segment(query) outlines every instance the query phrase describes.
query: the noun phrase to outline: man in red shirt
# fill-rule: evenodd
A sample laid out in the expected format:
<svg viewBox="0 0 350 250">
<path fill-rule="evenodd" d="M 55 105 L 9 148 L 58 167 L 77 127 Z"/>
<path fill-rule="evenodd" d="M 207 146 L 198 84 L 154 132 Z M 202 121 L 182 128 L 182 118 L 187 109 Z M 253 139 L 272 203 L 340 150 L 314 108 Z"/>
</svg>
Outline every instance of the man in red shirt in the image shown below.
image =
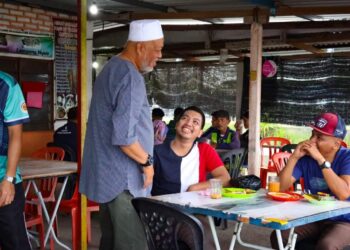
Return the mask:
<svg viewBox="0 0 350 250">
<path fill-rule="evenodd" d="M 228 184 L 230 177 L 220 158 L 214 149 L 208 143 L 199 143 L 195 140 L 200 137 L 203 132 L 203 127 L 205 122 L 205 118 L 203 112 L 198 107 L 193 106 L 186 108 L 176 124 L 176 135 L 174 140 L 155 146 L 154 153 L 154 163 L 155 173 L 153 181 L 152 195 L 157 195 L 182 192 L 200 190 L 204 190 L 209 188 L 209 181 L 207 181 L 207 175 L 210 173 L 213 178 L 221 179 L 224 186 Z"/>
</svg>

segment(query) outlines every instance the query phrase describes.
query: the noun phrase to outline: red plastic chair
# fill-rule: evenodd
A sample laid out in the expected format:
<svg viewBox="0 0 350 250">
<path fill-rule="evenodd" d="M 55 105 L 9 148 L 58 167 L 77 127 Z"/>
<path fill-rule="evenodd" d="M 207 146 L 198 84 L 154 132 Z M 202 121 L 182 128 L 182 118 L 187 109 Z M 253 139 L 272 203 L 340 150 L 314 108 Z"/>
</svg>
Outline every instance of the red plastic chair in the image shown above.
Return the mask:
<svg viewBox="0 0 350 250">
<path fill-rule="evenodd" d="M 279 175 L 282 170 L 285 166 L 289 158 L 292 154 L 288 152 L 279 152 L 273 155 L 272 156 L 272 162 L 273 162 L 276 169 L 277 175 Z"/>
<path fill-rule="evenodd" d="M 49 178 L 41 179 L 40 182 L 39 188 L 43 198 L 44 202 L 55 202 L 55 196 L 54 194 L 57 183 L 57 177 L 53 177 Z M 37 158 L 49 160 L 63 160 L 65 155 L 65 151 L 61 148 L 57 147 L 45 147 L 35 152 L 31 155 L 33 158 Z M 30 194 L 29 198 L 36 200 L 37 200 L 37 198 L 33 198 Z"/>
<path fill-rule="evenodd" d="M 268 137 L 261 139 L 260 143 L 261 157 L 261 165 L 260 172 L 261 186 L 262 188 L 266 188 L 267 176 L 269 172 L 273 172 L 276 173 L 276 169 L 272 161 L 272 155 L 276 153 L 281 151 L 281 148 L 285 145 L 290 144 L 290 142 L 288 139 L 279 137 Z M 266 158 L 265 154 L 264 154 L 266 150 L 263 149 L 267 149 L 268 153 Z"/>
<path fill-rule="evenodd" d="M 39 189 L 45 203 L 49 203 L 48 210 L 50 214 L 52 205 L 55 201 L 55 191 L 57 184 L 58 177 L 52 177 L 50 178 L 40 179 L 38 183 Z M 65 155 L 65 151 L 61 148 L 57 147 L 44 147 L 33 153 L 30 157 L 49 160 L 63 160 Z M 26 198 L 26 202 L 33 202 L 39 205 L 39 201 L 37 196 L 35 195 L 33 191 L 29 191 Z M 26 215 L 26 221 L 38 215 L 32 213 L 33 211 L 27 211 L 25 215 Z M 50 249 L 54 249 L 53 239 L 50 237 Z M 42 218 L 42 213 L 41 216 Z"/>
<path fill-rule="evenodd" d="M 279 175 L 282 170 L 286 165 L 287 162 L 289 158 L 292 154 L 288 152 L 279 152 L 273 155 L 272 156 L 272 162 L 273 162 L 276 169 L 277 175 Z M 293 184 L 289 189 L 289 191 L 294 191 L 294 189 Z"/>
<path fill-rule="evenodd" d="M 288 152 L 278 152 L 272 156 L 272 162 L 274 163 L 276 170 L 278 176 L 282 170 L 286 165 L 288 161 L 289 158 L 292 154 Z M 300 184 L 303 191 L 305 190 L 304 187 L 304 182 L 303 178 L 300 178 Z M 292 185 L 289 189 L 289 191 L 294 191 L 294 185 Z"/>
<path fill-rule="evenodd" d="M 341 141 L 341 146 L 345 147 L 346 149 L 348 147 L 347 143 L 343 141 Z"/>
<path fill-rule="evenodd" d="M 77 250 L 76 246 L 77 242 L 76 226 L 78 222 L 77 214 L 78 210 L 79 195 L 78 188 L 78 183 L 76 183 L 73 195 L 71 199 L 62 199 L 60 204 L 59 209 L 60 212 L 69 213 L 71 214 L 72 222 L 71 220 L 72 236 L 72 250 Z M 99 211 L 99 206 L 97 203 L 88 200 L 87 205 L 87 216 L 86 220 L 87 224 L 87 239 L 89 243 L 91 240 L 91 213 Z"/>
</svg>

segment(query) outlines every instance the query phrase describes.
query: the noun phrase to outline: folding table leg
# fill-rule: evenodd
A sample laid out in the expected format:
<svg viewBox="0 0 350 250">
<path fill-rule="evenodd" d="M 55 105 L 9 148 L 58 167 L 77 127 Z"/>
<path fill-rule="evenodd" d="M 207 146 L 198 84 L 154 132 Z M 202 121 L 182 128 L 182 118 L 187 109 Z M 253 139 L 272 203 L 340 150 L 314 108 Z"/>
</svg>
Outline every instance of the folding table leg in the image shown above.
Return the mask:
<svg viewBox="0 0 350 250">
<path fill-rule="evenodd" d="M 237 234 L 239 226 L 239 222 L 236 222 L 233 234 L 229 248 L 229 250 L 233 250 L 234 248 L 237 237 Z"/>
<path fill-rule="evenodd" d="M 47 230 L 45 234 L 44 245 L 45 246 L 47 242 L 50 235 L 51 234 L 56 242 L 58 244 L 64 248 L 64 249 L 71 250 L 70 248 L 58 240 L 55 233 L 53 228 L 53 224 L 55 220 L 59 206 L 61 200 L 67 183 L 68 177 L 69 176 L 65 176 L 64 179 L 62 186 L 55 205 L 51 219 L 50 217 L 47 210 L 45 203 L 41 194 L 41 193 L 36 185 L 36 184 L 33 180 L 32 184 L 38 197 L 43 209 L 45 216 L 46 219 L 49 224 Z"/>
<path fill-rule="evenodd" d="M 281 235 L 281 231 L 280 230 L 276 230 L 276 234 L 279 248 L 281 250 L 285 250 L 287 249 L 294 250 L 295 248 L 297 236 L 298 235 L 294 233 L 294 228 L 291 228 L 289 234 L 287 245 L 284 248 L 283 244 L 283 240 Z"/>
<path fill-rule="evenodd" d="M 216 231 L 214 220 L 212 216 L 207 216 L 209 221 L 209 223 L 213 237 L 216 249 L 217 250 L 221 250 L 220 243 L 219 245 L 218 237 Z"/>
<path fill-rule="evenodd" d="M 271 250 L 271 248 L 269 248 L 262 246 L 254 244 L 244 242 L 241 238 L 241 235 L 240 235 L 243 225 L 243 223 L 241 222 L 238 223 L 237 236 L 237 242 L 241 245 L 252 249 L 267 250 Z"/>
</svg>

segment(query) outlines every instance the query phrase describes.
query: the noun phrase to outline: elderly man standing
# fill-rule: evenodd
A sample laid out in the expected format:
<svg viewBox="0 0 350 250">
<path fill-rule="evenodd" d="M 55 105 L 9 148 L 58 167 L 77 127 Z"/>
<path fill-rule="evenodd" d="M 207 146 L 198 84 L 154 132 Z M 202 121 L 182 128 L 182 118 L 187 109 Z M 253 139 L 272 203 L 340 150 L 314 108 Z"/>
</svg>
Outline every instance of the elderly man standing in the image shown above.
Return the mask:
<svg viewBox="0 0 350 250">
<path fill-rule="evenodd" d="M 286 190 L 297 180 L 303 176 L 305 184 L 305 189 L 314 194 L 321 192 L 329 194 L 340 200 L 350 200 L 350 150 L 341 146 L 341 143 L 347 132 L 344 120 L 338 114 L 330 113 L 324 113 L 315 118 L 314 122 L 310 125 L 313 129 L 312 134 L 310 139 L 299 143 L 295 150 L 289 159 L 286 166 L 280 174 L 281 189 Z M 298 235 L 297 241 L 311 242 L 315 244 L 314 249 L 341 249 L 350 244 L 350 214 L 347 214 L 329 219 L 307 224 L 307 225 L 296 227 L 294 232 Z M 274 248 L 277 248 L 277 242 L 275 232 L 271 236 L 271 243 Z M 288 238 L 288 231 L 282 231 L 282 236 L 285 242 Z M 299 249 L 307 249 L 300 246 Z"/>
<path fill-rule="evenodd" d="M 154 173 L 153 166 L 153 129 L 150 110 L 144 80 L 142 74 L 153 70 L 157 60 L 161 58 L 161 52 L 164 42 L 162 29 L 158 20 L 139 20 L 130 23 L 129 37 L 125 48 L 119 55 L 114 57 L 106 64 L 96 80 L 92 98 L 87 128 L 80 184 L 80 192 L 84 194 L 90 199 L 100 203 L 101 225 L 102 235 L 99 249 L 143 250 L 147 244 L 141 223 L 131 204 L 131 198 L 146 195 L 146 189 L 152 182 Z"/>
</svg>

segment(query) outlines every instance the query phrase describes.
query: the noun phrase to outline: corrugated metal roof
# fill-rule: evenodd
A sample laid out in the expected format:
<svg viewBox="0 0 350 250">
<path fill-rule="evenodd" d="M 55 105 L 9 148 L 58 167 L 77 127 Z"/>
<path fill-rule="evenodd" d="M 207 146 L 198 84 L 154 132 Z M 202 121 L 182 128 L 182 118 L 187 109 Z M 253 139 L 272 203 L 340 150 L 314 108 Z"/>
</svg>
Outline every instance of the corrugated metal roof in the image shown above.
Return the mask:
<svg viewBox="0 0 350 250">
<path fill-rule="evenodd" d="M 164 50 L 164 55 L 174 55 L 186 57 L 198 57 L 213 54 L 220 55 L 220 49 L 229 47 L 229 54 L 236 56 L 249 51 L 250 30 L 249 25 L 242 25 L 244 15 L 252 15 L 254 8 L 258 7 L 263 10 L 263 14 L 270 14 L 270 23 L 283 22 L 276 28 L 269 28 L 269 25 L 264 25 L 264 52 L 280 50 L 302 50 L 309 46 L 313 52 L 318 49 L 349 46 L 350 34 L 350 23 L 334 22 L 330 26 L 328 20 L 350 20 L 350 0 L 340 0 L 329 1 L 321 0 L 249 0 L 143 0 L 88 0 L 88 4 L 96 3 L 100 10 L 100 14 L 95 19 L 95 29 L 94 44 L 95 53 L 102 47 L 105 54 L 105 46 L 113 46 L 113 53 L 121 49 L 125 42 L 127 30 L 123 28 L 112 28 L 127 24 L 131 18 L 142 18 L 142 14 L 149 13 L 161 19 L 161 22 L 168 24 L 177 24 L 188 25 L 182 30 L 165 26 L 166 42 Z M 6 0 L 8 1 L 39 5 L 45 8 L 51 8 L 64 11 L 71 10 L 76 10 L 76 1 L 70 0 Z M 316 24 L 321 21 L 325 22 L 319 27 L 306 27 L 305 22 Z M 203 28 L 191 29 L 196 24 L 207 24 Z M 196 16 L 196 19 L 181 19 L 181 15 L 186 15 L 190 18 Z M 219 25 L 231 25 L 230 28 L 223 28 Z M 241 23 L 239 27 L 231 24 L 233 23 Z M 209 29 L 208 25 L 219 24 Z M 300 25 L 293 25 L 293 22 L 300 22 Z M 113 18 L 112 22 L 109 18 Z"/>
<path fill-rule="evenodd" d="M 298 0 L 285 0 L 281 1 L 277 1 L 275 2 L 280 2 L 285 5 L 291 7 L 318 7 L 327 6 L 331 7 L 338 6 L 349 6 L 350 4 L 350 2 L 347 0 L 336 0 L 332 1 L 328 0 L 302 0 L 304 1 Z"/>
</svg>

